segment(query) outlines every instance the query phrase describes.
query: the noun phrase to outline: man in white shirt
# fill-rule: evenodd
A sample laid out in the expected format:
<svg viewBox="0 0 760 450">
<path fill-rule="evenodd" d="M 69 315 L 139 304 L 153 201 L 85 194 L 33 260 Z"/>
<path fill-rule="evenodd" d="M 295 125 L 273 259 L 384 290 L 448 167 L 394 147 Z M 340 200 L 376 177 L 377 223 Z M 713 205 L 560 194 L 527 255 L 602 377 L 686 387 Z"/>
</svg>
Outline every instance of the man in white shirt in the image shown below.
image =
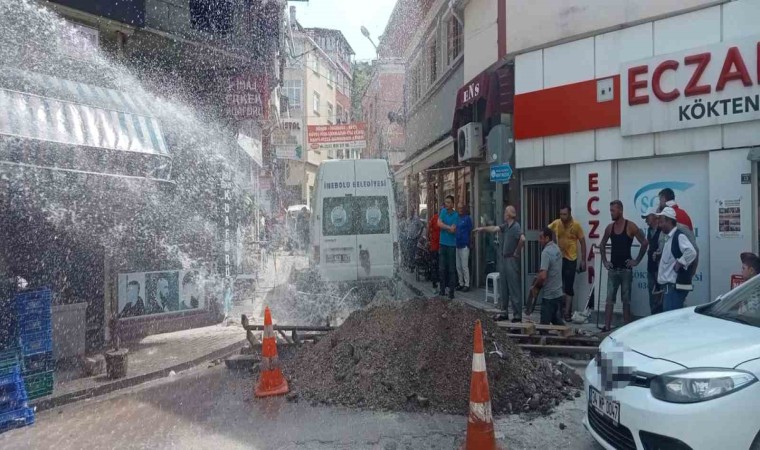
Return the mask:
<svg viewBox="0 0 760 450">
<path fill-rule="evenodd" d="M 677 228 L 677 221 L 675 209 L 666 206 L 661 213 L 657 214 L 660 218 L 660 229 L 668 236 L 663 246 L 658 272 L 658 283 L 662 286 L 664 294 L 663 307 L 664 312 L 683 308 L 687 293 L 693 289 L 691 284 L 692 276 L 688 268 L 696 260 L 697 253 L 687 236 Z"/>
</svg>

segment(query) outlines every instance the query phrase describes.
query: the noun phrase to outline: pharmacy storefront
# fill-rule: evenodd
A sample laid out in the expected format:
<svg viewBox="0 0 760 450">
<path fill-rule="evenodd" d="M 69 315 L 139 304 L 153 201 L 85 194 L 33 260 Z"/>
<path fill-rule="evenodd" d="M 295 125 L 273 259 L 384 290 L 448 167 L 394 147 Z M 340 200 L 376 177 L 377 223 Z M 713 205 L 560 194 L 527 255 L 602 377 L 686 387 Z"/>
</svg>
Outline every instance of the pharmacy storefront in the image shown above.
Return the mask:
<svg viewBox="0 0 760 450">
<path fill-rule="evenodd" d="M 704 304 L 730 289 L 731 275 L 740 273 L 739 253 L 758 250 L 758 211 L 759 207 L 758 166 L 760 159 L 760 39 L 748 24 L 746 30 L 737 29 L 737 16 L 753 13 L 760 17 L 760 8 L 744 11 L 741 3 L 718 6 L 533 52 L 542 54 L 541 61 L 533 55 L 516 59 L 517 78 L 515 112 L 516 158 L 518 168 L 527 171 L 549 166 L 569 167 L 572 213 L 582 223 L 589 243 L 588 261 L 592 273 L 576 278 L 576 308 L 583 308 L 592 285 L 596 287 L 596 299 L 606 297 L 606 270 L 601 269 L 598 246 L 606 226 L 610 223 L 609 203 L 617 198 L 624 203 L 625 217 L 646 230 L 641 214 L 659 203 L 658 193 L 668 187 L 675 192 L 677 204 L 691 215 L 700 252 L 699 264 L 694 281 L 695 290 L 687 297 L 687 305 Z M 571 73 L 577 80 L 553 81 L 557 85 L 520 85 L 519 81 L 554 71 L 569 60 L 595 61 L 586 77 Z M 632 309 L 635 316 L 649 315 L 645 261 L 634 272 Z M 547 111 L 554 116 L 551 121 L 537 122 Z M 573 105 L 565 110 L 546 107 L 551 104 Z M 691 42 L 689 48 L 675 48 L 675 42 Z"/>
</svg>

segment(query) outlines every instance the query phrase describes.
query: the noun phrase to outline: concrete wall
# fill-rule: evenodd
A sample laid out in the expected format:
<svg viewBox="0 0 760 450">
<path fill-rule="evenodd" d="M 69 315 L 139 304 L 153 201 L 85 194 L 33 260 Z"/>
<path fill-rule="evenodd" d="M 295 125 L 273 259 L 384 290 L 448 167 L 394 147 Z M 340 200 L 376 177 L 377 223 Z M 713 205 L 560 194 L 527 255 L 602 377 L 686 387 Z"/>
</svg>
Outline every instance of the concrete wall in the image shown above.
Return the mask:
<svg viewBox="0 0 760 450">
<path fill-rule="evenodd" d="M 406 136 L 407 158 L 419 150 L 428 146 L 443 135 L 449 133 L 452 125 L 457 91 L 464 84 L 463 71 L 463 65 L 459 63 L 448 78 L 443 81 L 439 88 L 433 88 L 433 93 L 426 99 L 420 102 L 409 114 L 406 126 Z"/>
<path fill-rule="evenodd" d="M 498 47 L 497 43 L 498 35 L 497 16 L 498 2 L 503 0 L 470 0 L 464 11 L 464 52 L 465 56 L 464 69 L 464 80 L 469 81 L 498 60 Z"/>
<path fill-rule="evenodd" d="M 549 43 L 602 31 L 695 8 L 713 5 L 723 2 L 714 0 L 530 0 L 509 0 L 507 4 L 507 15 L 506 28 L 508 53 L 520 52 Z"/>
<path fill-rule="evenodd" d="M 515 90 L 517 95 L 564 85 L 618 75 L 620 63 L 745 37 L 756 34 L 758 29 L 753 24 L 760 23 L 760 2 L 753 0 L 741 0 L 688 13 L 523 54 L 517 56 Z M 758 145 L 760 141 L 756 122 L 739 123 L 624 137 L 618 128 L 608 128 L 516 141 L 516 165 L 520 168 L 586 162 L 591 161 L 647 157 L 657 155 L 673 155 L 724 148 Z"/>
</svg>

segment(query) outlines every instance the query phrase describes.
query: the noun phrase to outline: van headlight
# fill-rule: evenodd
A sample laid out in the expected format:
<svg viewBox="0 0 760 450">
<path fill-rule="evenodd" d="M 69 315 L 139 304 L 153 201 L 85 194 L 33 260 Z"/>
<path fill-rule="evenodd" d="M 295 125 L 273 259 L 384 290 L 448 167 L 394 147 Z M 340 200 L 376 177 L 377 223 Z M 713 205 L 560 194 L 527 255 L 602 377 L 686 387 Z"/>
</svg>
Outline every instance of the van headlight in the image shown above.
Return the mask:
<svg viewBox="0 0 760 450">
<path fill-rule="evenodd" d="M 690 369 L 686 370 L 668 373 L 652 379 L 650 388 L 653 396 L 660 400 L 673 403 L 693 403 L 705 401 L 720 397 L 742 389 L 758 381 L 752 373 L 729 369 Z"/>
</svg>

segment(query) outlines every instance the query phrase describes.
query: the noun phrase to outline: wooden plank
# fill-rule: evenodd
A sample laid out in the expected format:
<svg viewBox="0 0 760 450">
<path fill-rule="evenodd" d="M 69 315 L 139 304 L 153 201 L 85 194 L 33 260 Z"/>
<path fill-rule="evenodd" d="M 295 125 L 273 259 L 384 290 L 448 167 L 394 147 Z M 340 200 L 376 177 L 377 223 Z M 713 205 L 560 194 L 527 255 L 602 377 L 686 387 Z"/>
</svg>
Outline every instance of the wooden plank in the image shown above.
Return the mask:
<svg viewBox="0 0 760 450">
<path fill-rule="evenodd" d="M 290 344 L 294 344 L 293 340 L 285 334 L 284 330 L 277 330 L 278 332 L 286 343 Z"/>
<path fill-rule="evenodd" d="M 527 322 L 515 323 L 504 321 L 497 321 L 496 323 L 498 327 L 515 330 L 520 330 L 522 334 L 530 335 L 535 334 L 537 328 L 536 324 Z"/>
<path fill-rule="evenodd" d="M 598 347 L 592 346 L 572 346 L 550 345 L 522 344 L 518 345 L 521 349 L 535 352 L 550 353 L 577 354 L 590 354 L 595 355 L 598 351 Z"/>
<path fill-rule="evenodd" d="M 543 325 L 530 322 L 523 322 L 515 323 L 503 321 L 496 321 L 497 325 L 500 327 L 510 329 L 519 329 L 523 331 L 523 334 L 535 334 L 535 330 L 548 331 L 556 331 L 563 336 L 573 336 L 573 329 L 567 326 L 549 325 Z"/>
<path fill-rule="evenodd" d="M 322 326 L 289 325 L 285 325 L 273 324 L 273 331 L 306 331 L 323 332 L 327 332 L 331 331 L 335 329 L 334 327 Z M 264 329 L 264 325 L 256 324 L 248 324 L 244 323 L 244 329 L 254 331 L 260 331 Z"/>
<path fill-rule="evenodd" d="M 591 346 L 598 345 L 601 341 L 598 339 L 592 337 L 576 336 L 571 336 L 567 337 L 558 335 L 551 335 L 551 334 L 539 336 L 540 335 L 528 335 L 522 334 L 510 333 L 506 336 L 513 339 L 526 340 L 545 340 L 548 342 L 557 341 L 555 342 L 586 344 Z"/>
</svg>

